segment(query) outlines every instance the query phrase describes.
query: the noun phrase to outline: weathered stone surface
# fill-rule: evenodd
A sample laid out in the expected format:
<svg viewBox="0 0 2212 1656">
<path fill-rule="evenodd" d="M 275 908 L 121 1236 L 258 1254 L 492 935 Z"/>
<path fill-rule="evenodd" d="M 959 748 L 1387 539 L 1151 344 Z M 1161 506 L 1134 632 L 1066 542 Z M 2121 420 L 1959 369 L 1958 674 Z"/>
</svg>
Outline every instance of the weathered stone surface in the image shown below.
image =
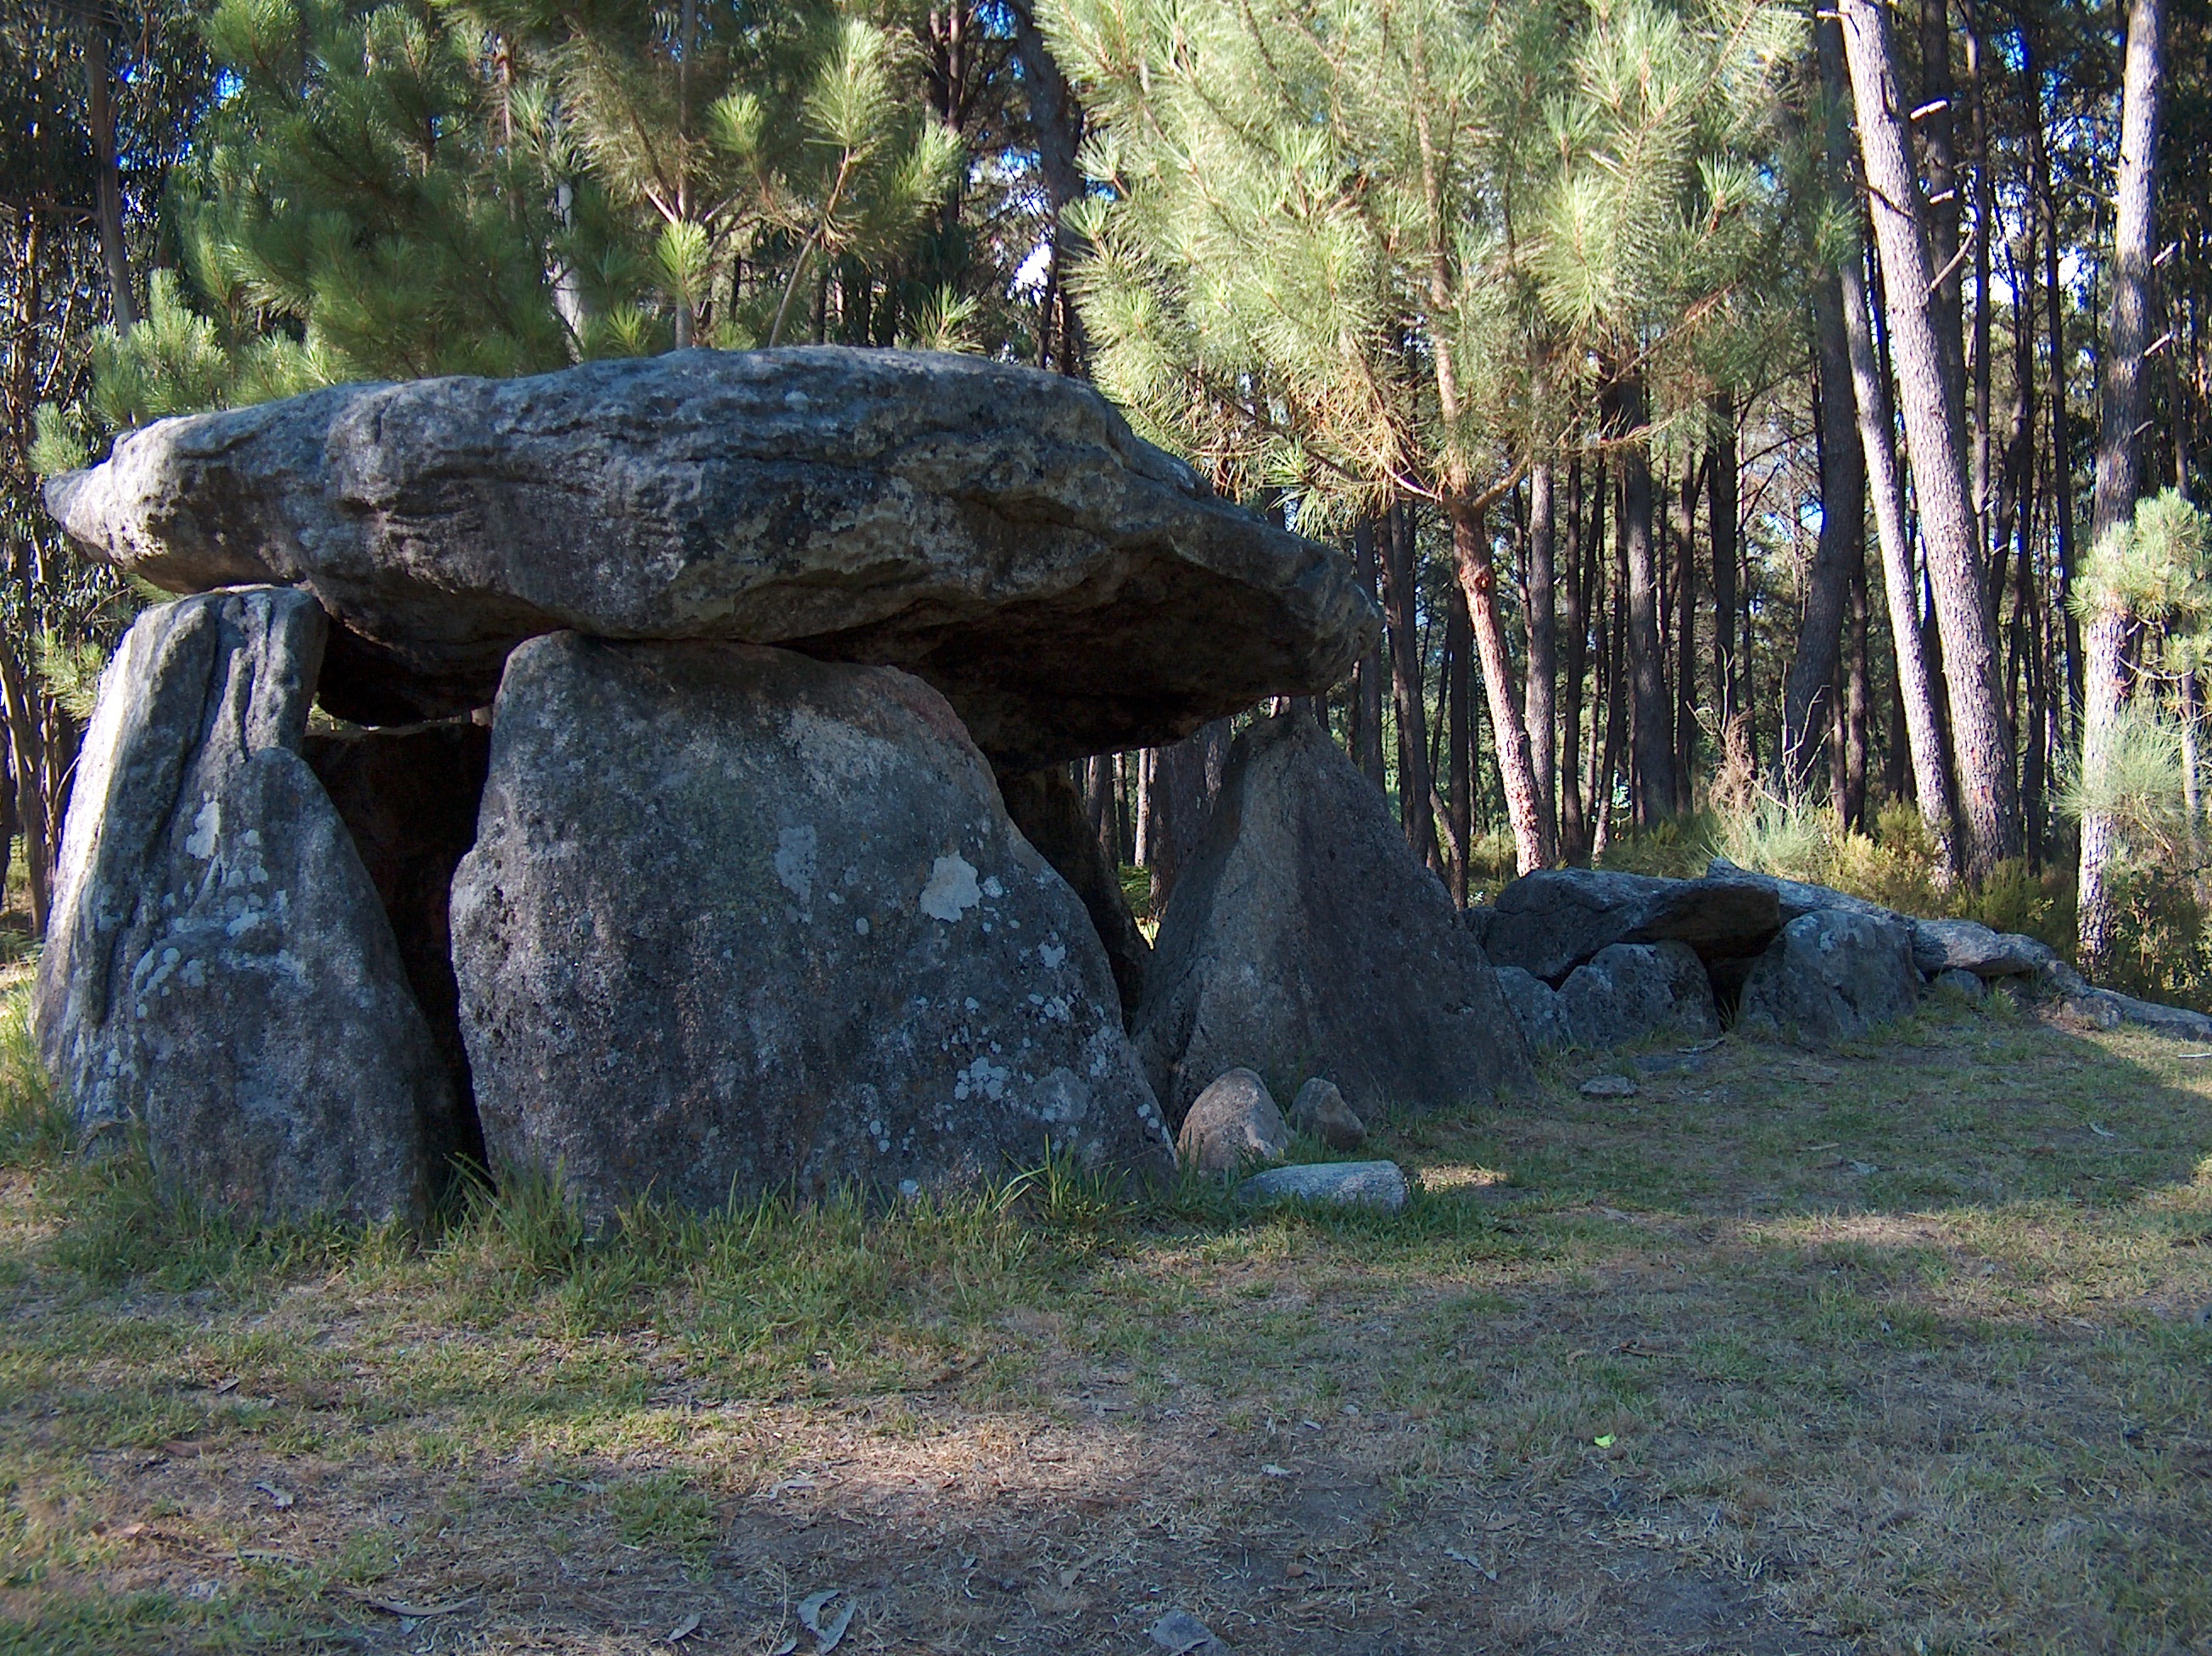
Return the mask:
<svg viewBox="0 0 2212 1656">
<path fill-rule="evenodd" d="M 1016 768 L 1170 740 L 1271 693 L 1315 693 L 1334 682 L 1371 642 L 1378 621 L 1343 557 L 1211 495 L 1188 466 L 1141 441 L 1095 390 L 1068 377 L 964 356 L 817 347 L 743 353 L 688 350 L 505 381 L 449 378 L 336 387 L 282 402 L 161 422 L 119 439 L 107 462 L 51 483 L 47 504 L 80 545 L 173 592 L 249 580 L 306 583 L 340 621 L 323 688 L 326 706 L 374 723 L 464 712 L 489 700 L 506 652 L 522 638 L 564 628 L 611 637 L 735 639 L 914 671 L 946 693 L 985 752 Z"/>
<path fill-rule="evenodd" d="M 1125 1020 L 1135 1018 L 1152 948 L 1139 928 L 1116 869 L 1109 864 L 1090 826 L 1082 796 L 1065 767 L 1057 765 L 1020 775 L 998 777 L 1008 814 L 1035 849 L 1070 884 L 1089 915 L 1112 969 Z"/>
<path fill-rule="evenodd" d="M 1316 1138 L 1331 1150 L 1347 1151 L 1359 1148 L 1367 1140 L 1367 1127 L 1345 1100 L 1340 1089 L 1326 1078 L 1314 1077 L 1302 1084 L 1294 1099 L 1290 1118 L 1292 1127 Z"/>
<path fill-rule="evenodd" d="M 453 951 L 478 1111 L 494 1165 L 559 1169 L 592 1215 L 647 1193 L 700 1209 L 764 1190 L 817 1195 L 842 1184 L 908 1191 L 969 1182 L 1041 1160 L 1048 1145 L 1088 1167 L 1164 1172 L 1171 1164 L 1166 1130 L 1123 1033 L 1108 965 L 1080 903 L 1007 819 L 989 770 L 940 696 L 906 673 L 816 661 L 788 652 L 719 643 L 614 643 L 560 633 L 528 642 L 510 658 L 498 699 L 478 837 L 453 886 Z"/>
<path fill-rule="evenodd" d="M 1494 965 L 1517 966 L 1554 985 L 1609 945 L 1679 941 L 1690 945 L 1702 959 L 1711 960 L 1753 956 L 1765 948 L 1783 923 L 1773 891 L 1758 882 L 1725 879 L 1680 880 L 1592 869 L 1565 868 L 1534 871 L 1510 883 L 1475 923 L 1485 951 Z"/>
<path fill-rule="evenodd" d="M 1711 859 L 1705 880 L 1718 882 L 1747 883 L 1765 887 L 1775 894 L 1784 924 L 1809 913 L 1831 910 L 1878 917 L 1899 918 L 1894 911 L 1875 903 L 1822 886 L 1790 880 L 1763 873 L 1743 869 L 1724 856 Z"/>
<path fill-rule="evenodd" d="M 1370 1119 L 1393 1106 L 1438 1107 L 1486 1099 L 1528 1076 L 1526 1046 L 1480 948 L 1437 880 L 1413 856 L 1384 799 L 1307 715 L 1291 714 L 1259 722 L 1237 738 L 1199 855 L 1178 880 L 1162 920 L 1134 1037 L 1149 1075 L 1172 1116 L 1223 1069 L 1244 1065 L 1286 1086 L 1293 1077 L 1321 1072 L 1334 1079 L 1355 1111 Z"/>
<path fill-rule="evenodd" d="M 1287 1151 L 1291 1134 L 1262 1078 L 1249 1069 L 1237 1067 L 1226 1072 L 1203 1090 L 1192 1103 L 1177 1136 L 1177 1153 L 1181 1161 L 1205 1173 L 1233 1172 L 1248 1164 L 1280 1161 Z"/>
<path fill-rule="evenodd" d="M 1951 970 L 1961 970 L 1985 978 L 2026 975 L 2039 971 L 2057 958 L 2056 952 L 2036 939 L 2016 934 L 2001 934 L 1978 922 L 1960 919 L 1912 920 L 1914 965 L 1925 975 L 1933 976 Z"/>
<path fill-rule="evenodd" d="M 295 591 L 260 588 L 209 594 L 149 611 L 134 624 L 107 673 L 82 754 L 33 1008 L 40 1049 L 91 1141 L 135 1123 L 144 1129 L 155 1172 L 168 1187 L 251 1215 L 381 1218 L 420 1215 L 433 1173 L 425 1135 L 453 1112 L 446 1075 L 407 982 L 381 904 L 343 822 L 299 752 L 323 642 L 325 619 L 311 598 Z"/>
<path fill-rule="evenodd" d="M 1793 919 L 1754 965 L 1745 983 L 1737 1023 L 1738 1030 L 1779 1033 L 1817 1044 L 1846 1038 L 1910 1011 L 1917 1002 L 1919 977 L 1913 964 L 1911 925 L 1894 916 L 1821 909 Z"/>
<path fill-rule="evenodd" d="M 484 1149 L 473 1108 L 452 957 L 449 910 L 452 875 L 475 837 L 477 810 L 489 761 L 489 729 L 465 719 L 406 728 L 308 734 L 301 752 L 343 821 L 392 926 L 405 975 L 447 1070 L 453 1107 L 447 1119 L 427 1122 L 432 1165 L 441 1168 L 457 1155 L 481 1166 Z"/>
<path fill-rule="evenodd" d="M 1633 1044 L 1663 1032 L 1698 1039 L 1719 1034 L 1720 1026 L 1711 984 L 1696 952 L 1686 944 L 1669 941 L 1659 944 L 1611 944 L 1571 973 L 1559 992 L 1559 1008 L 1574 1045 L 1599 1050 Z"/>
<path fill-rule="evenodd" d="M 1502 995 L 1513 1013 L 1529 1051 L 1534 1056 L 1560 1050 L 1572 1045 L 1573 1038 L 1559 1004 L 1559 990 L 1520 967 L 1495 966 L 1493 975 Z"/>
<path fill-rule="evenodd" d="M 1584 1096 L 1596 1098 L 1625 1098 L 1636 1096 L 1639 1090 L 1635 1081 L 1626 1075 L 1607 1072 L 1587 1079 L 1578 1086 L 1578 1093 Z"/>
<path fill-rule="evenodd" d="M 1409 1184 L 1401 1167 L 1388 1160 L 1340 1163 L 1310 1164 L 1275 1168 L 1248 1178 L 1238 1184 L 1234 1194 L 1239 1201 L 1255 1205 L 1284 1201 L 1315 1202 L 1372 1208 L 1392 1214 L 1402 1210 L 1409 1198 Z"/>
<path fill-rule="evenodd" d="M 1959 967 L 1948 967 L 1937 972 L 1933 979 L 1933 987 L 1946 989 L 1971 1002 L 1978 1002 L 1986 1000 L 1989 991 L 1984 980 L 1972 971 Z"/>
</svg>

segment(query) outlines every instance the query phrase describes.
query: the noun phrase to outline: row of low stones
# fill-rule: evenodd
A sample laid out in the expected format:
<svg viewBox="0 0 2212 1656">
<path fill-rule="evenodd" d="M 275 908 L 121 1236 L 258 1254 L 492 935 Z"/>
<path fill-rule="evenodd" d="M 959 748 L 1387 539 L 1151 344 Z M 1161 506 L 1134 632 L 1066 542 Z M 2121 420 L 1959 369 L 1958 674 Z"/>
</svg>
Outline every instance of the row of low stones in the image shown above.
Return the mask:
<svg viewBox="0 0 2212 1656">
<path fill-rule="evenodd" d="M 1509 884 L 1494 904 L 1467 912 L 1532 1051 L 1629 1045 L 1662 1034 L 1708 1038 L 1719 1033 L 1723 1006 L 1734 1005 L 1737 1029 L 1823 1044 L 1851 1037 L 1910 1011 L 1931 983 L 1978 999 L 1990 982 L 2008 981 L 2027 995 L 2061 1001 L 2077 1016 L 2106 1028 L 2127 1021 L 2188 1037 L 2212 1037 L 2212 1018 L 2091 987 L 2044 942 L 1966 920 L 1914 918 L 1825 887 L 1750 872 L 1717 858 L 1701 880 L 1670 880 L 1604 871 L 1566 869 L 1534 873 Z"/>
</svg>

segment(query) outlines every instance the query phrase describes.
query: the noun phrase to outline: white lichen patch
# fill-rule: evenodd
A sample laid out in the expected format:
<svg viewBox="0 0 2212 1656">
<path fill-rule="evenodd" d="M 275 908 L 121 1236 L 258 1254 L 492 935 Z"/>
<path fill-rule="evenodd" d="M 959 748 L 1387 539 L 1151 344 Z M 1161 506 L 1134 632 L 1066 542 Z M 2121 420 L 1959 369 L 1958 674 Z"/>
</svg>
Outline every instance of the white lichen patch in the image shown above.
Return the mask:
<svg viewBox="0 0 2212 1656">
<path fill-rule="evenodd" d="M 801 825 L 782 828 L 773 861 L 778 881 L 803 904 L 810 902 L 817 868 L 818 835 L 812 825 Z"/>
<path fill-rule="evenodd" d="M 921 894 L 917 906 L 922 914 L 945 922 L 957 922 L 963 913 L 981 902 L 981 895 L 974 866 L 957 854 L 936 857 L 930 877 Z"/>
</svg>

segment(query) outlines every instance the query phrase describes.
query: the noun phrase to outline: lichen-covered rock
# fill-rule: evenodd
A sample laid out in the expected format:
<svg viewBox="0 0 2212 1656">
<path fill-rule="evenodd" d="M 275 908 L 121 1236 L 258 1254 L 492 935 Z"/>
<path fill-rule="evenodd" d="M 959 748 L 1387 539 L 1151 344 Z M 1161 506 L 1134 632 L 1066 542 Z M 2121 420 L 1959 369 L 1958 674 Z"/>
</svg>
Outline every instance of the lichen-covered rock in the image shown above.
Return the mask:
<svg viewBox="0 0 2212 1656">
<path fill-rule="evenodd" d="M 1729 879 L 1672 880 L 1604 870 L 1562 868 L 1535 871 L 1508 883 L 1492 906 L 1468 911 L 1492 965 L 1519 967 L 1553 984 L 1562 984 L 1567 974 L 1612 944 L 1687 943 L 1706 961 L 1754 957 L 1768 945 L 1783 922 L 1774 891 L 1760 882 Z"/>
<path fill-rule="evenodd" d="M 1462 925 L 1443 886 L 1413 855 L 1386 801 L 1307 715 L 1293 713 L 1260 721 L 1237 738 L 1198 854 L 1177 881 L 1160 925 L 1134 1036 L 1149 1075 L 1172 1117 L 1222 1071 L 1242 1065 L 1281 1081 L 1315 1072 L 1329 1075 L 1357 1112 L 1370 1120 L 1395 1107 L 1435 1108 L 1486 1099 L 1529 1076 L 1526 1046 L 1472 932 Z"/>
<path fill-rule="evenodd" d="M 647 1193 L 698 1209 L 779 1189 L 814 1196 L 842 1185 L 909 1192 L 995 1177 L 1058 1152 L 1091 1169 L 1164 1172 L 1172 1165 L 1168 1135 L 1123 1032 L 1109 966 L 1080 903 L 1007 819 L 989 769 L 941 697 L 909 675 L 735 644 L 604 642 L 558 633 L 526 642 L 510 659 L 495 709 L 492 758 L 477 840 L 453 882 L 453 952 L 478 1111 L 495 1166 L 557 1171 L 593 1216 Z"/>
<path fill-rule="evenodd" d="M 1718 1035 L 1720 1026 L 1711 983 L 1696 952 L 1684 942 L 1610 945 L 1571 974 L 1559 991 L 1559 1010 L 1574 1046 L 1602 1049 L 1633 1044 L 1665 1032 L 1696 1039 Z"/>
<path fill-rule="evenodd" d="M 1846 1038 L 1910 1012 L 1917 1003 L 1920 978 L 1913 962 L 1911 927 L 1893 916 L 1820 909 L 1792 920 L 1753 967 L 1746 980 L 1736 1026 L 1741 1031 L 1778 1033 L 1820 1044 Z"/>
<path fill-rule="evenodd" d="M 1270 694 L 1321 691 L 1370 644 L 1379 622 L 1342 557 L 1213 496 L 1188 466 L 1136 438 L 1113 407 L 1080 381 L 975 357 L 817 346 L 757 352 L 678 351 L 508 380 L 447 378 L 338 387 L 276 403 L 159 422 L 119 439 L 109 460 L 49 484 L 48 506 L 79 545 L 173 592 L 249 580 L 306 583 L 340 621 L 322 691 L 326 707 L 374 724 L 465 712 L 489 701 L 507 650 L 522 638 L 563 629 L 618 638 L 713 638 L 798 647 L 817 657 L 903 667 L 944 691 L 993 759 L 1021 770 L 1084 754 L 1166 743 Z"/>
<path fill-rule="evenodd" d="M 260 588 L 214 594 L 149 610 L 135 622 L 108 670 L 81 758 L 33 1008 L 40 1049 L 91 1141 L 134 1124 L 143 1128 L 156 1175 L 170 1188 L 252 1216 L 379 1218 L 420 1215 L 434 1171 L 427 1138 L 454 1111 L 447 1076 L 407 982 L 386 915 L 345 826 L 299 752 L 323 643 L 325 619 L 312 599 L 296 591 Z"/>
<path fill-rule="evenodd" d="M 1249 1164 L 1278 1162 L 1285 1155 L 1292 1135 L 1262 1078 L 1246 1068 L 1231 1068 L 1205 1088 L 1193 1102 L 1177 1135 L 1177 1154 L 1181 1161 L 1204 1173 L 1231 1172 Z"/>
</svg>

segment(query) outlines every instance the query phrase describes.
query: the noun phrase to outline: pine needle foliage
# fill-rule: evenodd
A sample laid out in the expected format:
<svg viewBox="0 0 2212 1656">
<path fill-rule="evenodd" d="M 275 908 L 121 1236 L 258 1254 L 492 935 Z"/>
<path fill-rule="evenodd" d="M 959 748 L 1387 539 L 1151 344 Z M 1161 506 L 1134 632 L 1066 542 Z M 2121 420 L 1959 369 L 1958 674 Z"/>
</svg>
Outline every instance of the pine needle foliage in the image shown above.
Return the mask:
<svg viewBox="0 0 2212 1656">
<path fill-rule="evenodd" d="M 1396 496 L 1434 497 L 1447 475 L 1498 478 L 1532 450 L 1582 440 L 1603 371 L 1705 375 L 1698 353 L 1759 310 L 1746 277 L 1775 246 L 1784 212 L 1762 155 L 1770 151 L 1777 64 L 1795 36 L 1786 15 L 1754 0 L 1673 6 L 1644 0 L 1486 8 L 1451 0 L 1278 0 L 1225 8 L 1159 0 L 1056 0 L 1045 21 L 1094 118 L 1089 168 L 1111 187 L 1071 214 L 1097 253 L 1077 278 L 1102 384 L 1161 439 L 1200 458 L 1227 488 L 1293 492 L 1309 524 L 1340 521 Z M 1702 383 L 1680 402 L 1701 406 Z"/>
</svg>

